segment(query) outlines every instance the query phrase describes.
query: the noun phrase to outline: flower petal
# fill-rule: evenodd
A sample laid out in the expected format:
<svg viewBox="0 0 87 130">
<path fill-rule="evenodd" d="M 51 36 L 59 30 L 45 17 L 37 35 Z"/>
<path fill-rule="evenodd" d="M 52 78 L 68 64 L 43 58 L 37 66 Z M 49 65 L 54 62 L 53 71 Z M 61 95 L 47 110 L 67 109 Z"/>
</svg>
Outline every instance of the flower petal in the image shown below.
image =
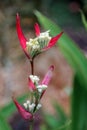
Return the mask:
<svg viewBox="0 0 87 130">
<path fill-rule="evenodd" d="M 47 46 L 41 50 L 47 50 L 55 45 L 56 43 L 59 39 L 63 33 L 62 31 L 61 33 L 54 37 L 50 40 L 48 46 Z"/>
<path fill-rule="evenodd" d="M 49 85 L 47 84 L 50 82 L 52 75 L 52 71 L 54 70 L 54 66 L 53 65 L 51 66 L 50 67 L 43 80 L 41 84 Z"/>
<path fill-rule="evenodd" d="M 33 117 L 31 113 L 26 111 L 16 100 L 17 99 L 12 98 L 14 103 L 16 106 L 18 110 L 18 111 L 24 119 L 29 120 L 31 120 Z"/>
<path fill-rule="evenodd" d="M 20 17 L 18 13 L 17 12 L 16 19 L 16 27 L 19 40 L 22 47 L 24 50 L 26 47 L 26 41 L 27 41 L 22 31 L 20 23 Z"/>
<path fill-rule="evenodd" d="M 37 22 L 34 26 L 36 35 L 37 36 L 41 35 L 40 34 L 40 28 Z"/>
<path fill-rule="evenodd" d="M 29 84 L 29 89 L 32 91 L 36 90 L 36 88 L 34 84 L 30 78 L 29 76 L 28 80 L 29 78 L 29 82 L 28 86 Z"/>
</svg>

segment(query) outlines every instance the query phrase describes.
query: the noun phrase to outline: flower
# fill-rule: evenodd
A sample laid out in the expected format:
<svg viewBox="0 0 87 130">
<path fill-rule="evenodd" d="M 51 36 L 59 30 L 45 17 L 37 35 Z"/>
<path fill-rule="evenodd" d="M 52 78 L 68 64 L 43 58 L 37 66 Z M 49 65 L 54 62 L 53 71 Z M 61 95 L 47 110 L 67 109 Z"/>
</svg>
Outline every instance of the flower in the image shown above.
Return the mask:
<svg viewBox="0 0 87 130">
<path fill-rule="evenodd" d="M 31 39 L 27 40 L 22 31 L 22 29 L 20 23 L 20 17 L 18 13 L 16 16 L 16 24 L 17 32 L 20 43 L 21 46 L 24 52 L 28 58 L 28 59 L 32 59 L 33 58 L 37 55 L 44 51 L 49 49 L 54 46 L 63 33 L 64 32 L 62 32 L 56 36 L 52 38 L 49 36 L 49 31 L 48 31 L 41 33 L 40 34 L 40 29 L 38 24 L 36 23 L 34 27 L 35 29 L 36 37 L 33 39 Z"/>
<path fill-rule="evenodd" d="M 33 118 L 33 116 L 31 112 L 30 113 L 27 109 L 23 109 L 25 108 L 21 106 L 14 97 L 12 98 L 14 103 L 18 110 L 18 111 L 23 118 L 27 120 L 32 120 Z"/>
<path fill-rule="evenodd" d="M 26 109 L 32 113 L 33 115 L 34 109 L 36 105 L 35 103 L 32 103 L 28 100 L 23 104 L 25 108 Z M 42 105 L 40 104 L 38 104 L 36 108 L 36 110 L 39 110 L 40 109 Z"/>
<path fill-rule="evenodd" d="M 34 116 L 34 113 L 41 108 L 42 105 L 39 103 L 31 103 L 28 99 L 23 105 L 23 106 L 19 104 L 17 100 L 13 97 L 12 98 L 14 103 L 18 111 L 22 117 L 26 120 L 32 121 Z"/>
<path fill-rule="evenodd" d="M 52 71 L 54 70 L 54 66 L 52 64 L 49 69 L 41 83 L 39 83 L 39 79 L 40 80 L 38 76 L 32 75 L 30 75 L 28 79 L 29 79 L 29 83 L 28 81 L 29 84 L 28 84 L 30 91 L 34 92 L 37 91 L 37 93 L 41 94 L 40 95 L 40 99 L 42 97 L 45 91 L 46 90 L 49 83 L 51 79 L 52 75 Z"/>
</svg>

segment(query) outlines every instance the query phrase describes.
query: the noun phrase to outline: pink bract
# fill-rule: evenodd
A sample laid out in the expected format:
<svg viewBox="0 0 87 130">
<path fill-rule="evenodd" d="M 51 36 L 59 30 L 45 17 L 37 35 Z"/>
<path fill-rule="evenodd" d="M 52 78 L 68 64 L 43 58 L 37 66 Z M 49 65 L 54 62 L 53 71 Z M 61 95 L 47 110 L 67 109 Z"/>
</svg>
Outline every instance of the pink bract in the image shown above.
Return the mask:
<svg viewBox="0 0 87 130">
<path fill-rule="evenodd" d="M 15 105 L 18 110 L 18 111 L 24 119 L 28 120 L 32 120 L 33 116 L 30 112 L 26 111 L 17 101 L 15 98 L 12 98 Z"/>
<path fill-rule="evenodd" d="M 38 24 L 37 23 L 34 25 L 36 36 L 39 36 L 40 34 L 40 28 Z"/>
<path fill-rule="evenodd" d="M 51 65 L 43 80 L 41 84 L 48 85 L 52 77 L 52 71 L 54 70 L 54 66 L 52 65 Z"/>
<path fill-rule="evenodd" d="M 34 84 L 30 78 L 29 76 L 28 81 L 29 81 L 28 84 L 30 91 L 32 91 L 36 90 L 36 88 Z"/>
</svg>

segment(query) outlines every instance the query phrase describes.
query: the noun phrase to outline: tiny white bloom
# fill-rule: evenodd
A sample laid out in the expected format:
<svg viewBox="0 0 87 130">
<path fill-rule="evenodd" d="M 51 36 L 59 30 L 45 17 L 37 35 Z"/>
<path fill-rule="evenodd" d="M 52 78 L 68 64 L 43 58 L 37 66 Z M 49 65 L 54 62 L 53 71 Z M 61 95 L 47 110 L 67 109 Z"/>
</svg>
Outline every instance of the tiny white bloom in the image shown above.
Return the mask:
<svg viewBox="0 0 87 130">
<path fill-rule="evenodd" d="M 42 106 L 43 105 L 39 104 L 37 106 L 37 110 L 39 110 Z"/>
<path fill-rule="evenodd" d="M 35 107 L 35 103 L 34 103 L 31 104 L 33 109 Z"/>
<path fill-rule="evenodd" d="M 38 84 L 37 89 L 40 89 L 45 90 L 47 87 L 47 85 L 42 84 L 44 85 L 39 85 Z"/>
<path fill-rule="evenodd" d="M 24 103 L 23 105 L 25 108 L 26 110 L 27 108 L 27 103 Z"/>
<path fill-rule="evenodd" d="M 25 102 L 28 104 L 30 104 L 30 101 L 28 100 Z"/>
<path fill-rule="evenodd" d="M 49 29 L 48 31 L 41 33 L 40 34 L 38 37 L 38 38 L 40 42 L 45 41 L 49 42 L 48 41 L 52 38 L 49 36 Z"/>
<path fill-rule="evenodd" d="M 42 89 L 42 85 L 38 85 L 37 88 L 38 89 Z"/>
<path fill-rule="evenodd" d="M 40 93 L 42 93 L 43 90 L 39 88 L 38 91 Z"/>
<path fill-rule="evenodd" d="M 40 80 L 38 76 L 32 75 L 28 76 L 30 77 L 33 83 L 38 84 L 39 80 Z"/>
<path fill-rule="evenodd" d="M 34 76 L 34 78 L 37 82 L 38 81 L 40 80 L 38 76 Z"/>
<path fill-rule="evenodd" d="M 29 105 L 29 111 L 32 112 L 32 105 Z"/>
<path fill-rule="evenodd" d="M 45 90 L 48 86 L 43 84 L 42 87 L 43 90 Z"/>
<path fill-rule="evenodd" d="M 26 44 L 30 51 L 31 48 L 32 51 L 37 50 L 41 49 L 40 48 L 39 42 L 38 42 L 37 38 L 33 38 L 35 39 L 30 39 L 30 40 L 26 42 Z"/>
<path fill-rule="evenodd" d="M 29 111 L 32 112 L 34 110 L 35 104 L 33 103 L 29 105 Z"/>
</svg>

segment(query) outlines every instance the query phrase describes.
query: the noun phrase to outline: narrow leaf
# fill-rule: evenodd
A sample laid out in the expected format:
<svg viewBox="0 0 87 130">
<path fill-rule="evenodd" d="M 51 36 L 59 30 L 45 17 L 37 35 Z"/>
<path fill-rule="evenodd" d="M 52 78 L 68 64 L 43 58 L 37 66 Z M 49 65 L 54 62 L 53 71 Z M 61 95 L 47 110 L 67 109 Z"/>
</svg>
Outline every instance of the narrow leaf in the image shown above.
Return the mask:
<svg viewBox="0 0 87 130">
<path fill-rule="evenodd" d="M 78 79 L 78 77 L 76 74 L 74 81 L 74 88 L 73 92 L 72 105 L 72 130 L 87 130 L 87 89 L 86 91 L 80 83 Z"/>
<path fill-rule="evenodd" d="M 0 130 L 11 130 L 10 125 L 6 122 L 1 113 L 0 114 Z"/>
<path fill-rule="evenodd" d="M 82 21 L 84 26 L 87 32 L 87 21 L 85 16 L 82 10 L 80 10 Z"/>
<path fill-rule="evenodd" d="M 82 53 L 79 48 L 71 38 L 69 38 L 69 37 L 65 32 L 59 40 L 58 43 L 59 48 L 70 65 L 73 67 L 74 71 L 78 72 L 77 73 L 78 78 L 81 85 L 83 85 L 83 87 L 85 87 L 87 91 L 87 74 L 86 76 L 87 72 L 87 61 L 85 57 Z M 61 32 L 62 31 L 59 26 L 58 26 L 49 19 L 40 13 L 41 12 L 35 11 L 35 13 L 40 23 L 44 28 L 48 30 L 50 29 L 52 31 L 50 31 L 52 35 L 55 35 Z"/>
</svg>

